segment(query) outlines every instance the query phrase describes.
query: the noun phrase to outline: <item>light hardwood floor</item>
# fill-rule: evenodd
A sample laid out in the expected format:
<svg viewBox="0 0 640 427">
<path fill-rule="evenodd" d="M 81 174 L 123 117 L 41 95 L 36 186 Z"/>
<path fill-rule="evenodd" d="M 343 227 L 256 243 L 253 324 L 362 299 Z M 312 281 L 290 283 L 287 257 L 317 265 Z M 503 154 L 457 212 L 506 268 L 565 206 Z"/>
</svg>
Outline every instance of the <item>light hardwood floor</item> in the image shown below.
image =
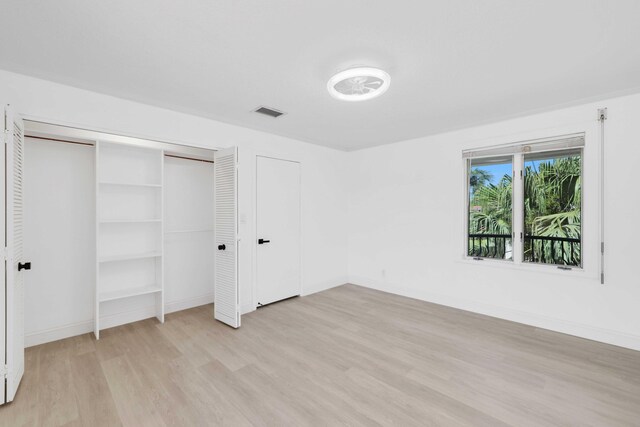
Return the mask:
<svg viewBox="0 0 640 427">
<path fill-rule="evenodd" d="M 104 331 L 99 342 L 89 334 L 30 348 L 26 351 L 26 372 L 15 402 L 0 408 L 0 426 L 80 426 L 125 425 L 129 426 L 254 425 L 359 425 L 580 426 L 640 426 L 640 352 L 638 352 L 346 284 L 328 291 L 271 305 L 243 317 L 243 327 L 236 331 L 212 320 L 212 305 L 168 315 L 164 325 L 148 320 Z"/>
</svg>

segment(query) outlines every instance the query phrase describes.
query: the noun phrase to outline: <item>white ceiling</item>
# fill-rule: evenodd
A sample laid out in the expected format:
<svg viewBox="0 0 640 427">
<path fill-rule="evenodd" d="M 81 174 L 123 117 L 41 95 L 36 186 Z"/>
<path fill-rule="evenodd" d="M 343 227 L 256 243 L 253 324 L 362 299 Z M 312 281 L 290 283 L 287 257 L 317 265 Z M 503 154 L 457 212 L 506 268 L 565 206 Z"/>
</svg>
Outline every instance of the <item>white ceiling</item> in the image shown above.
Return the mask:
<svg viewBox="0 0 640 427">
<path fill-rule="evenodd" d="M 640 89 L 640 0 L 548 0 L 524 1 L 502 0 L 411 1 L 331 0 L 190 0 L 38 1 L 4 0 L 0 20 L 0 67 L 50 80 L 341 149 L 353 150 L 484 123 L 583 100 Z M 390 91 L 376 99 L 360 103 L 347 103 L 330 98 L 325 85 L 331 74 L 354 65 L 377 66 L 391 73 Z M 278 120 L 250 112 L 261 104 L 288 112 Z"/>
</svg>

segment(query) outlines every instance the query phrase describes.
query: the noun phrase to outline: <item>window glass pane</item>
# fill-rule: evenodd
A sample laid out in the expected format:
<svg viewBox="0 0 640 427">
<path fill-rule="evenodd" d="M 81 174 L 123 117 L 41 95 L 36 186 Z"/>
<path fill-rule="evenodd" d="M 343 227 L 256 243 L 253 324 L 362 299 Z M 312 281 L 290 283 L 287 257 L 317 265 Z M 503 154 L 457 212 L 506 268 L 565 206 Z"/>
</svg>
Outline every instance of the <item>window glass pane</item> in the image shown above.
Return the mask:
<svg viewBox="0 0 640 427">
<path fill-rule="evenodd" d="M 474 159 L 470 162 L 469 177 L 468 256 L 512 260 L 512 156 L 487 159 Z"/>
<path fill-rule="evenodd" d="M 582 167 L 581 150 L 573 150 L 553 153 L 539 153 L 524 156 L 524 262 L 560 265 L 581 266 L 581 201 L 582 197 L 581 182 Z"/>
</svg>

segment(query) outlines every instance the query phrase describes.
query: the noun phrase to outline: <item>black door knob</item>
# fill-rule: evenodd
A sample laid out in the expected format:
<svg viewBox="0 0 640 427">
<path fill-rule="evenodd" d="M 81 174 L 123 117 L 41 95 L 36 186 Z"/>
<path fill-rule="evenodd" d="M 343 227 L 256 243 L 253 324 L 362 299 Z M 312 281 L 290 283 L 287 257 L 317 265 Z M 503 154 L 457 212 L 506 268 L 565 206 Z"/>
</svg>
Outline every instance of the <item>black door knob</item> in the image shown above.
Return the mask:
<svg viewBox="0 0 640 427">
<path fill-rule="evenodd" d="M 271 240 L 266 240 L 261 238 L 259 239 L 258 240 L 258 244 L 263 244 L 271 242 L 269 241 Z"/>
<path fill-rule="evenodd" d="M 220 245 L 218 245 L 218 250 L 224 250 L 226 249 L 226 245 L 224 244 Z"/>
<path fill-rule="evenodd" d="M 25 263 L 18 263 L 18 271 L 25 270 L 30 270 L 31 268 L 31 262 L 27 262 Z"/>
</svg>

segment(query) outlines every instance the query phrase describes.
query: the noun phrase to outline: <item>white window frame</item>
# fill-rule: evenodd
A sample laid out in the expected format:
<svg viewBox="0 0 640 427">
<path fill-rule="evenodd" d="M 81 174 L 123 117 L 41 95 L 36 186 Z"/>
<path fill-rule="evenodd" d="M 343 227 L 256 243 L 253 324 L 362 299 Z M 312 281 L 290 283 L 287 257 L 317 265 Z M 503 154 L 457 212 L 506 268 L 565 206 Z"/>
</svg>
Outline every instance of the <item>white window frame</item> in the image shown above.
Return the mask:
<svg viewBox="0 0 640 427">
<path fill-rule="evenodd" d="M 512 259 L 508 259 L 484 257 L 469 256 L 469 239 L 470 199 L 469 195 L 470 189 L 470 181 L 469 174 L 472 167 L 471 163 L 474 158 L 466 158 L 464 166 L 465 186 L 465 204 L 464 257 L 469 260 L 478 261 L 490 260 L 494 262 L 507 263 L 512 263 L 516 262 L 516 252 L 517 248 L 516 243 L 515 224 L 517 219 L 514 198 L 516 194 L 515 188 L 516 176 L 516 158 L 512 155 L 498 155 L 476 156 L 475 159 L 486 158 L 492 159 L 502 157 L 512 157 L 512 206 L 511 217 L 512 231 L 511 235 L 512 245 Z"/>
<path fill-rule="evenodd" d="M 487 265 L 547 272 L 571 272 L 584 273 L 586 264 L 585 237 L 585 172 L 586 132 L 581 132 L 554 137 L 530 140 L 463 151 L 464 205 L 463 261 L 479 265 Z M 554 264 L 524 262 L 524 156 L 530 152 L 529 147 L 533 152 L 548 153 L 570 149 L 580 149 L 581 155 L 581 242 L 581 266 L 565 266 Z M 471 168 L 471 160 L 475 158 L 492 158 L 512 156 L 512 260 L 469 256 L 469 213 L 470 203 L 469 192 L 470 188 L 469 175 Z M 582 142 L 570 147 L 562 145 L 562 141 L 574 141 L 580 139 Z"/>
</svg>

